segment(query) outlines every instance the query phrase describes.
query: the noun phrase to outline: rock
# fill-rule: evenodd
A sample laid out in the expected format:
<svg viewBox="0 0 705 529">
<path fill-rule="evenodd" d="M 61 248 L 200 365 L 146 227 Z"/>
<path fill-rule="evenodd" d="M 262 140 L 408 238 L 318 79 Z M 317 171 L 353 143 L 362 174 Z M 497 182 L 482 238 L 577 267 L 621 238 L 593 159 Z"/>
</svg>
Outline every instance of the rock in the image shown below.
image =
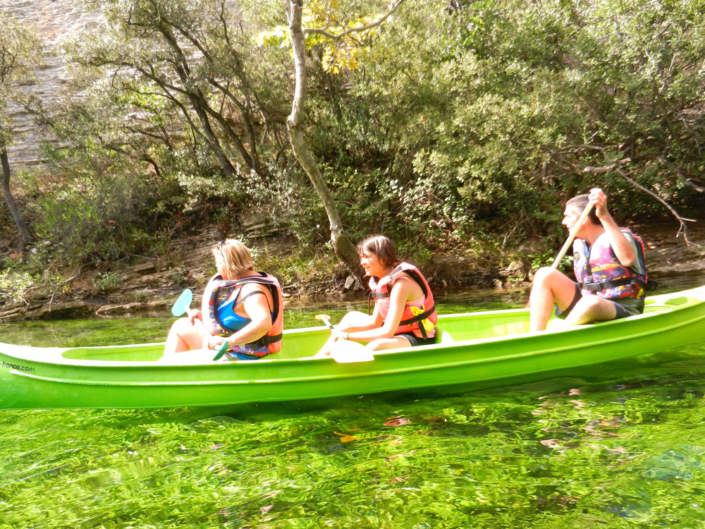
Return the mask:
<svg viewBox="0 0 705 529">
<path fill-rule="evenodd" d="M 109 316 L 125 316 L 133 314 L 143 314 L 146 312 L 155 312 L 166 313 L 173 303 L 173 300 L 160 299 L 146 302 L 135 302 L 123 304 L 110 304 L 101 306 L 96 310 L 95 314 L 102 317 Z"/>
<path fill-rule="evenodd" d="M 148 262 L 138 265 L 131 267 L 131 271 L 141 275 L 152 274 L 150 273 L 158 272 L 158 268 L 156 262 L 157 261 L 148 261 Z"/>
<path fill-rule="evenodd" d="M 520 278 L 522 279 L 526 277 L 527 273 L 526 267 L 522 261 L 517 259 L 513 261 L 504 269 L 499 272 L 501 276 L 505 277 L 514 278 Z"/>
<path fill-rule="evenodd" d="M 0 322 L 16 320 L 47 319 L 65 319 L 92 316 L 95 312 L 95 306 L 90 303 L 83 300 L 68 301 L 62 302 L 45 302 L 33 302 L 28 305 L 20 304 L 0 312 Z"/>
<path fill-rule="evenodd" d="M 347 292 L 357 287 L 358 283 L 357 279 L 352 275 L 349 275 L 346 279 L 344 286 L 344 292 Z"/>
</svg>

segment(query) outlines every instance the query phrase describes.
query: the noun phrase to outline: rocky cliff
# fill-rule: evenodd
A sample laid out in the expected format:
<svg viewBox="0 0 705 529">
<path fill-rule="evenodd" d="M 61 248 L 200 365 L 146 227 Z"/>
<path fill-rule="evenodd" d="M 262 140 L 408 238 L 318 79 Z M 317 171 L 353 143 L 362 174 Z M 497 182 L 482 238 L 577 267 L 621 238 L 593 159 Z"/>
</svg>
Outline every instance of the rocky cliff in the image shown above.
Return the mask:
<svg viewBox="0 0 705 529">
<path fill-rule="evenodd" d="M 27 93 L 40 98 L 45 108 L 50 107 L 67 83 L 69 75 L 63 58 L 62 45 L 65 39 L 81 33 L 90 25 L 98 23 L 101 16 L 94 12 L 87 11 L 79 0 L 0 0 L 0 12 L 11 16 L 22 22 L 38 35 L 44 47 L 43 66 L 36 71 L 35 79 L 24 84 L 21 88 Z M 40 145 L 43 138 L 31 115 L 17 105 L 11 105 L 8 110 L 16 133 L 15 142 L 7 151 L 14 170 L 24 167 L 40 164 L 42 160 Z"/>
</svg>

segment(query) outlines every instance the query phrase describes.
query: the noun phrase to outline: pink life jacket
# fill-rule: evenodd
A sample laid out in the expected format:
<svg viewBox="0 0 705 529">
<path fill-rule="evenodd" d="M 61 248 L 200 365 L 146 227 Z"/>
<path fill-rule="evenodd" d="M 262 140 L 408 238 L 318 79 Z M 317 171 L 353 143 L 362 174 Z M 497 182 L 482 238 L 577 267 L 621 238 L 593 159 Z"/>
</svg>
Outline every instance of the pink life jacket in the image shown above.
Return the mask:
<svg viewBox="0 0 705 529">
<path fill-rule="evenodd" d="M 202 303 L 202 312 L 206 329 L 213 335 L 228 337 L 234 333 L 224 328 L 217 315 L 217 308 L 219 304 L 219 295 L 221 290 L 231 290 L 249 283 L 255 283 L 267 286 L 271 290 L 274 307 L 272 311 L 273 317 L 273 324 L 267 334 L 256 341 L 246 344 L 231 346 L 228 352 L 232 352 L 259 357 L 266 356 L 280 351 L 282 347 L 283 329 L 283 298 L 280 284 L 274 276 L 258 271 L 259 276 L 252 276 L 237 280 L 223 280 L 219 274 L 214 275 L 208 283 L 204 292 Z"/>
<path fill-rule="evenodd" d="M 595 294 L 602 298 L 609 300 L 628 298 L 644 299 L 646 290 L 651 290 L 646 272 L 643 241 L 626 228 L 619 228 L 622 232 L 632 237 L 636 243 L 636 249 L 637 259 L 643 273 L 638 273 L 636 269 L 622 265 L 616 256 L 610 244 L 608 236 L 603 233 L 589 249 L 585 239 L 575 239 L 574 246 L 574 271 L 584 295 Z"/>
<path fill-rule="evenodd" d="M 386 320 L 390 304 L 390 292 L 394 281 L 400 274 L 405 273 L 415 281 L 422 289 L 424 298 L 421 306 L 409 301 L 405 305 L 401 320 L 394 334 L 412 333 L 419 338 L 430 338 L 435 336 L 435 327 L 438 317 L 435 307 L 433 295 L 426 280 L 417 267 L 407 263 L 403 262 L 398 264 L 390 274 L 380 279 L 372 277 L 369 283 L 371 291 L 370 297 L 374 299 L 379 308 L 379 312 L 382 318 Z"/>
</svg>

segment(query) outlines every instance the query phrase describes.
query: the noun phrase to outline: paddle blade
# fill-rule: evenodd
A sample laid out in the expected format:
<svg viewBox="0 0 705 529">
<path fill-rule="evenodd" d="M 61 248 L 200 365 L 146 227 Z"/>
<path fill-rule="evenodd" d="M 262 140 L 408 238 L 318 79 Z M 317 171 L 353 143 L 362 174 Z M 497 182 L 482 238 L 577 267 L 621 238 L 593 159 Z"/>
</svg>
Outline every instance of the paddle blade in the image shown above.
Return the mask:
<svg viewBox="0 0 705 529">
<path fill-rule="evenodd" d="M 331 355 L 337 363 L 351 363 L 368 362 L 374 360 L 374 355 L 369 351 L 361 343 L 345 340 L 337 340 L 331 348 Z"/>
<path fill-rule="evenodd" d="M 325 314 L 319 314 L 314 317 L 314 318 L 319 321 L 323 322 L 329 329 L 334 329 L 333 325 L 330 322 L 330 316 L 329 316 Z"/>
<path fill-rule="evenodd" d="M 189 289 L 185 289 L 182 293 L 172 307 L 171 311 L 173 316 L 178 317 L 184 314 L 190 307 L 193 297 L 192 291 Z"/>
<path fill-rule="evenodd" d="M 226 340 L 220 347 L 217 352 L 213 359 L 213 361 L 217 361 L 218 360 L 224 356 L 228 349 L 228 343 Z"/>
</svg>

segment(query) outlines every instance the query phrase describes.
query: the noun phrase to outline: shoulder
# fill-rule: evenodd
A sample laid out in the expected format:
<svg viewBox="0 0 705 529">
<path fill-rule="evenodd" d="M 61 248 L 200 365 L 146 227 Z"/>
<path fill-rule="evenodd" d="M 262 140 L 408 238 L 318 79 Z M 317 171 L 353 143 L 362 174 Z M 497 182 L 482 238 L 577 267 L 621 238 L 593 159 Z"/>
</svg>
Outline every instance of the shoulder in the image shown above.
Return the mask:
<svg viewBox="0 0 705 529">
<path fill-rule="evenodd" d="M 265 285 L 259 283 L 249 282 L 244 284 L 241 288 L 242 290 L 242 294 L 245 295 L 259 291 L 266 293 L 270 292 L 269 288 Z"/>
</svg>

